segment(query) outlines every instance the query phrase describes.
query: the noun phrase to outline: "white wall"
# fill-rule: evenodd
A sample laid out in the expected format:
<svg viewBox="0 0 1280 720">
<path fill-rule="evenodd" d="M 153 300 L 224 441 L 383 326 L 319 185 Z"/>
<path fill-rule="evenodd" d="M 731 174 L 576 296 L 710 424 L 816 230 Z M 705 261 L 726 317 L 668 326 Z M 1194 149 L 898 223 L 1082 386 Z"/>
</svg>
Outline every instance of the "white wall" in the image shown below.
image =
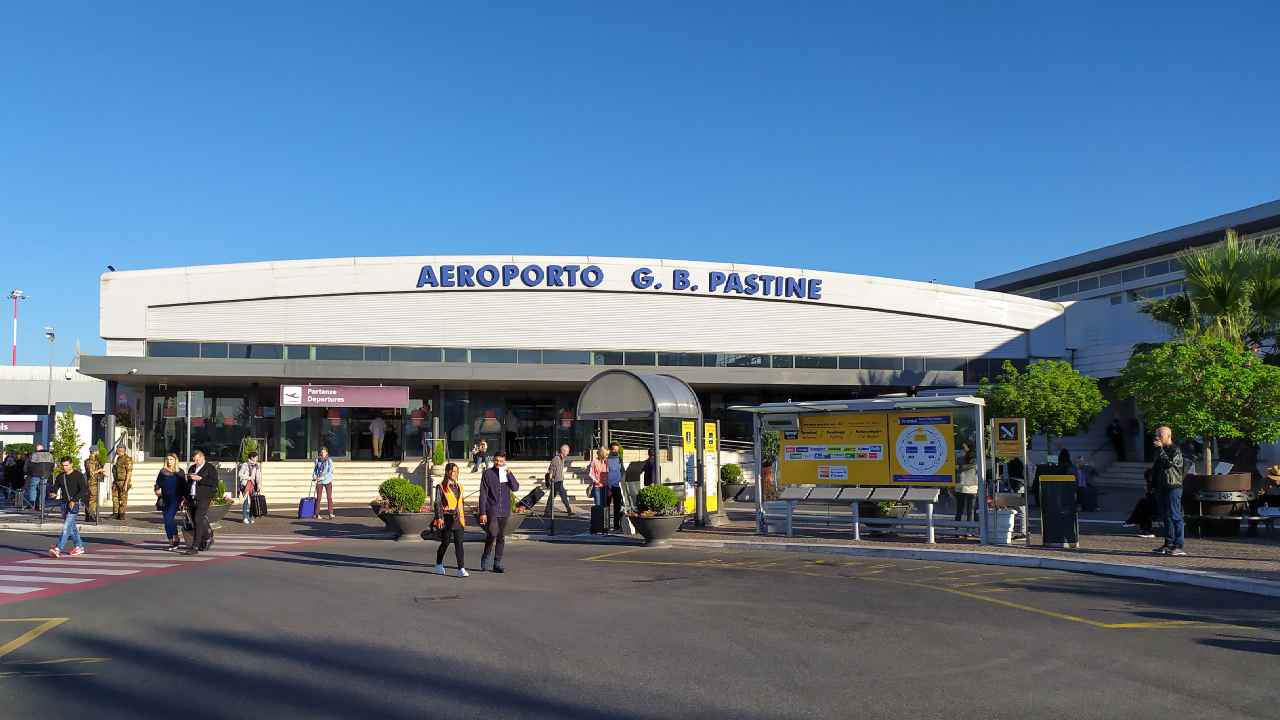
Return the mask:
<svg viewBox="0 0 1280 720">
<path fill-rule="evenodd" d="M 1113 306 L 1108 298 L 1098 298 L 1068 304 L 1065 315 L 1067 348 L 1076 348 L 1075 364 L 1080 371 L 1096 377 L 1116 377 L 1127 362 L 1135 344 L 1164 342 L 1172 337 L 1166 326 L 1139 312 L 1140 303 L 1126 302 Z"/>
</svg>

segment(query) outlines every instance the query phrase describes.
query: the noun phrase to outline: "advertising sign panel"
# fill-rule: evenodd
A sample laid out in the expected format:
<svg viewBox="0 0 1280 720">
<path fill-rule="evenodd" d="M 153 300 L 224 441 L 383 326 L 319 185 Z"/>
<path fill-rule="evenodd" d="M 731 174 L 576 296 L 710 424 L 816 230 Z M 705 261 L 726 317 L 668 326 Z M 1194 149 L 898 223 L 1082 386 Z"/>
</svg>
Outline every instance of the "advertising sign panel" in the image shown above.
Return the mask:
<svg viewBox="0 0 1280 720">
<path fill-rule="evenodd" d="M 888 440 L 885 413 L 803 415 L 799 417 L 799 432 L 785 434 L 780 441 L 781 480 L 785 484 L 882 485 L 891 484 L 887 448 Z"/>
<path fill-rule="evenodd" d="M 1025 440 L 1022 436 L 1022 418 L 994 418 L 992 422 L 996 457 L 1009 459 L 1021 457 L 1025 446 Z"/>
<path fill-rule="evenodd" d="M 346 407 L 369 408 L 406 408 L 409 400 L 409 388 L 405 386 L 356 386 L 334 385 L 282 385 L 280 389 L 280 405 L 286 407 Z"/>
<path fill-rule="evenodd" d="M 922 411 L 900 411 L 889 414 L 889 442 L 892 459 L 892 483 L 897 484 L 909 483 L 939 485 L 952 485 L 955 480 L 955 457 L 953 416 L 948 412 Z"/>
</svg>

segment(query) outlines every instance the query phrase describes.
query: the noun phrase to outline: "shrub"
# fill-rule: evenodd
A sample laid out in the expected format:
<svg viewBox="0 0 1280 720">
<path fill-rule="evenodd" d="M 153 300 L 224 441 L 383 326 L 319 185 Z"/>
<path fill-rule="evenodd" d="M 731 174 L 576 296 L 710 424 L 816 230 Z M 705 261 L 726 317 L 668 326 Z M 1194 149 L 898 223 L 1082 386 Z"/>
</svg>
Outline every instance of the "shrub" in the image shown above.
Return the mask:
<svg viewBox="0 0 1280 720">
<path fill-rule="evenodd" d="M 102 440 L 99 440 L 94 450 L 94 454 L 100 466 L 106 467 L 110 460 L 110 454 Z"/>
<path fill-rule="evenodd" d="M 426 500 L 426 492 L 422 487 L 411 482 L 404 477 L 396 476 L 390 478 L 382 483 L 379 488 L 379 496 L 386 500 L 390 512 L 401 513 L 413 513 L 420 512 Z"/>
<path fill-rule="evenodd" d="M 253 438 L 246 438 L 243 442 L 239 459 L 241 463 L 246 462 L 250 453 L 255 453 L 259 452 L 259 448 L 257 440 Z"/>
<path fill-rule="evenodd" d="M 722 483 L 733 484 L 741 482 L 743 474 L 740 466 L 736 464 L 726 464 L 720 468 L 720 479 Z"/>
<path fill-rule="evenodd" d="M 446 462 L 445 440 L 438 440 L 434 442 L 434 446 L 432 458 L 432 464 L 436 466 L 443 466 Z"/>
<path fill-rule="evenodd" d="M 232 502 L 226 497 L 227 490 L 223 480 L 219 478 L 212 501 L 212 504 L 217 505 L 227 505 Z"/>
<path fill-rule="evenodd" d="M 4 446 L 4 449 L 15 454 L 29 455 L 34 452 L 34 444 L 30 443 L 9 443 Z"/>
<path fill-rule="evenodd" d="M 678 498 L 674 490 L 664 485 L 651 485 L 640 490 L 636 498 L 636 508 L 641 513 L 652 513 L 656 515 L 666 515 L 671 514 L 678 504 Z"/>
</svg>

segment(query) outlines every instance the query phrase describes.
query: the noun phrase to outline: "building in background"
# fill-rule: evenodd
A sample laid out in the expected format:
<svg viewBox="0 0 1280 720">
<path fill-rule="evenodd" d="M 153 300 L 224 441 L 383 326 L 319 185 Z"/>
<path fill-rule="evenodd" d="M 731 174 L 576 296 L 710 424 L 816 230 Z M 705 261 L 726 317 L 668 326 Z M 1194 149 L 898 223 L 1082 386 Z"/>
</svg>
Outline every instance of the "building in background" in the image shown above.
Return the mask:
<svg viewBox="0 0 1280 720">
<path fill-rule="evenodd" d="M 1280 241 L 1280 200 L 1278 200 L 978 281 L 976 288 L 1065 304 L 1065 342 L 1067 356 L 1081 372 L 1103 379 L 1104 392 L 1126 364 L 1136 344 L 1164 342 L 1172 338 L 1169 328 L 1140 312 L 1141 299 L 1156 299 L 1181 293 L 1183 275 L 1174 259 L 1179 252 L 1223 241 L 1226 230 L 1234 227 L 1243 238 Z M 1118 403 L 1112 409 L 1128 429 L 1129 442 L 1138 444 L 1145 435 L 1130 403 Z M 1100 426 L 1111 421 L 1111 412 L 1099 419 Z M 1098 436 L 1097 428 L 1089 437 L 1090 443 Z"/>
<path fill-rule="evenodd" d="M 0 443 L 6 445 L 48 442 L 49 436 L 46 430 L 57 426 L 47 422 L 47 402 L 51 392 L 56 415 L 69 408 L 75 413 L 77 429 L 83 442 L 82 457 L 87 457 L 89 447 L 100 439 L 105 439 L 103 422 L 106 409 L 106 382 L 81 374 L 76 367 L 52 367 L 52 381 L 49 366 L 0 366 Z"/>
<path fill-rule="evenodd" d="M 1023 365 L 1031 358 L 1064 355 L 1063 306 L 1056 301 L 894 279 L 773 267 L 651 259 L 509 256 L 360 258 L 253 263 L 113 272 L 101 276 L 100 318 L 106 354 L 80 357 L 82 372 L 107 382 L 111 421 L 131 432 L 147 459 L 202 448 L 217 460 L 232 457 L 244 437 L 262 438 L 271 459 L 307 460 L 324 444 L 340 460 L 373 460 L 372 431 L 385 428 L 382 460 L 422 457 L 424 435 L 445 438 L 451 458 L 462 458 L 479 438 L 519 459 L 545 459 L 564 441 L 580 453 L 594 442 L 594 425 L 574 419 L 578 393 L 595 374 L 608 367 L 639 368 L 676 375 L 696 388 L 706 416 L 722 421 L 724 438 L 749 438 L 749 419 L 725 408 L 771 401 L 844 398 L 972 384 L 1007 359 Z"/>
</svg>

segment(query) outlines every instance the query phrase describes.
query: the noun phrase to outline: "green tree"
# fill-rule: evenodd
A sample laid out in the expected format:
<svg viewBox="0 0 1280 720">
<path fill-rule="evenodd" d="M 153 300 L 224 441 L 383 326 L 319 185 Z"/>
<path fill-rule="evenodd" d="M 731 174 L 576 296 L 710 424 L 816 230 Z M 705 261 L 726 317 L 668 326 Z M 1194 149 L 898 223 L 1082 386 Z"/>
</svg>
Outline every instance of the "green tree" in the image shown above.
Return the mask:
<svg viewBox="0 0 1280 720">
<path fill-rule="evenodd" d="M 1029 364 L 1024 372 L 1006 360 L 994 381 L 982 378 L 978 395 L 986 401 L 988 417 L 1021 417 L 1026 419 L 1029 436 L 1046 435 L 1046 449 L 1050 449 L 1053 437 L 1071 436 L 1084 431 L 1107 405 L 1096 379 L 1083 375 L 1067 362 L 1059 360 L 1039 360 Z"/>
<path fill-rule="evenodd" d="M 1228 229 L 1222 243 L 1183 252 L 1174 260 L 1185 274 L 1183 294 L 1167 298 L 1144 302 L 1141 309 L 1155 319 L 1169 325 L 1180 338 L 1187 339 L 1204 335 L 1223 339 L 1249 349 L 1274 351 L 1277 332 L 1280 327 L 1280 248 L 1270 243 L 1241 240 L 1234 229 Z"/>
<path fill-rule="evenodd" d="M 1203 472 L 1211 473 L 1214 442 L 1219 439 L 1241 438 L 1254 443 L 1274 442 L 1280 435 L 1280 368 L 1267 364 L 1255 353 L 1228 339 L 1203 334 L 1193 337 L 1134 352 L 1120 376 L 1118 386 L 1122 397 L 1132 397 L 1145 423 L 1152 427 L 1168 425 L 1178 437 L 1202 437 L 1206 445 Z"/>
<path fill-rule="evenodd" d="M 79 465 L 80 451 L 83 446 L 78 433 L 75 422 L 75 416 L 72 410 L 68 408 L 56 417 L 56 430 L 50 449 L 55 465 L 55 475 L 61 474 L 60 460 L 64 457 L 71 457 L 74 465 Z"/>
</svg>

